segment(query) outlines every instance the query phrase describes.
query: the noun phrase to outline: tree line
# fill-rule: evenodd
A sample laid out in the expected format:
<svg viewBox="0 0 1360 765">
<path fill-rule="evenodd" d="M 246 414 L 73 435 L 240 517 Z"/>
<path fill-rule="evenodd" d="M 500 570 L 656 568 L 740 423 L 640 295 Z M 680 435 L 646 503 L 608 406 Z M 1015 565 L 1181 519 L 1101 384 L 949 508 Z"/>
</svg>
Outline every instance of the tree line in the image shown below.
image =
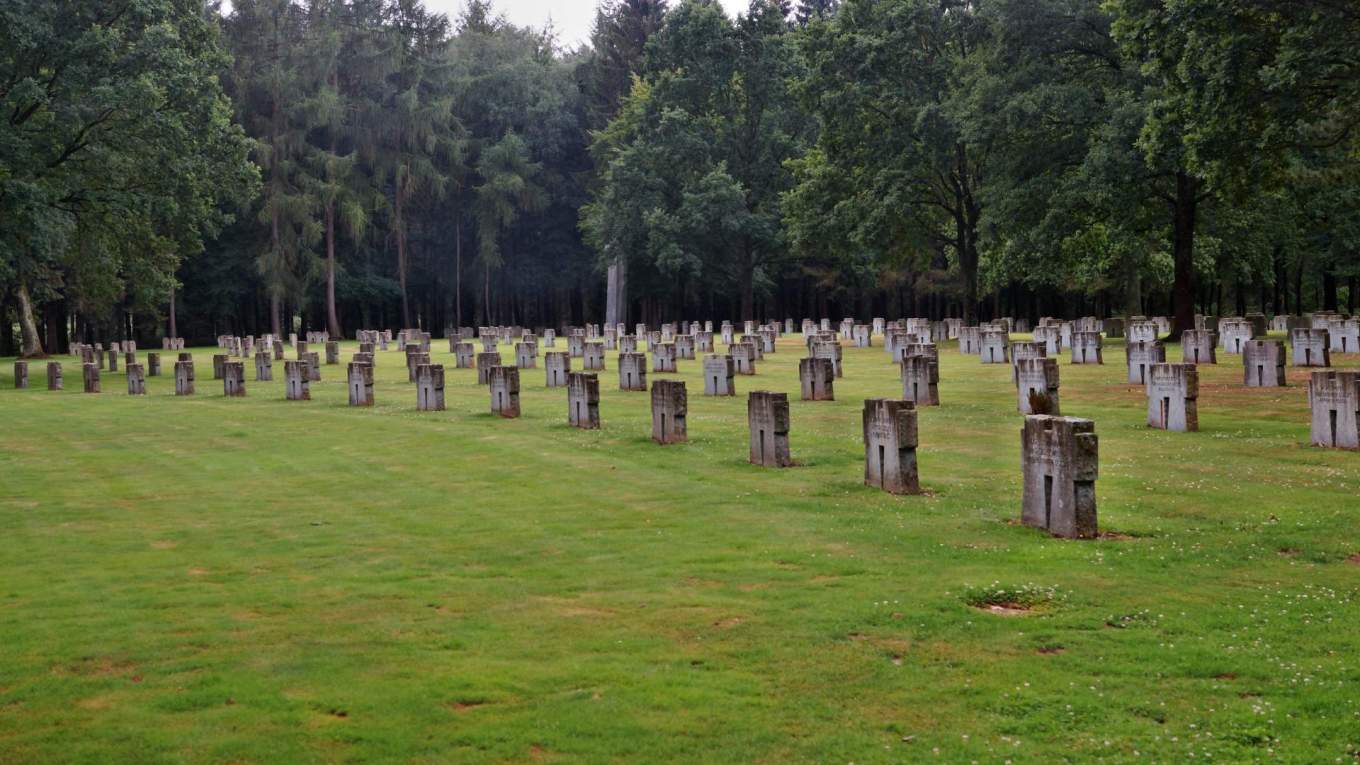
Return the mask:
<svg viewBox="0 0 1360 765">
<path fill-rule="evenodd" d="M 360 327 L 492 325 L 846 316 L 959 316 L 969 323 L 998 315 L 1167 314 L 1184 330 L 1195 315 L 1356 310 L 1360 283 L 1360 8 L 1323 0 L 756 0 L 733 18 L 714 0 L 603 0 L 587 44 L 565 47 L 553 31 L 509 24 L 488 0 L 471 0 L 451 20 L 415 0 L 234 0 L 229 9 L 199 0 L 11 0 L 0 7 L 0 354 L 38 355 L 83 340 L 324 330 L 347 337 Z"/>
</svg>

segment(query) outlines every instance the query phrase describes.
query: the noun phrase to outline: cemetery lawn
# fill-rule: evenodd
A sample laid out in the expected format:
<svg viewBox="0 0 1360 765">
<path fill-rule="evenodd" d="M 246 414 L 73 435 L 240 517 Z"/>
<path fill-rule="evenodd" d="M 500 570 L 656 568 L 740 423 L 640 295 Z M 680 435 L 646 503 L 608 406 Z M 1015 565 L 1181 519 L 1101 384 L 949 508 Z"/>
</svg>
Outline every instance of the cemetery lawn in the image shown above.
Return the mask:
<svg viewBox="0 0 1360 765">
<path fill-rule="evenodd" d="M 487 391 L 435 340 L 433 361 L 447 365 L 447 412 L 418 413 L 400 353 L 379 353 L 375 408 L 348 408 L 342 366 L 326 366 L 309 402 L 283 401 L 283 363 L 261 384 L 247 360 L 247 399 L 226 399 L 211 375 L 211 349 L 197 349 L 198 395 L 174 397 L 171 352 L 144 397 L 127 397 L 123 371 L 103 374 L 103 394 L 85 395 L 75 360 L 65 357 L 65 392 L 47 392 L 43 363 L 31 363 L 31 389 L 13 390 L 11 359 L 0 363 L 0 763 L 988 762 L 1355 762 L 1360 745 L 1360 454 L 1309 447 L 1306 372 L 1290 367 L 1288 389 L 1242 389 L 1240 356 L 1201 368 L 1200 433 L 1178 434 L 1147 429 L 1142 388 L 1124 382 L 1123 345 L 1107 340 L 1104 367 L 1061 365 L 1063 414 L 1093 418 L 1100 440 L 1099 541 L 1061 541 L 1019 525 L 1019 417 L 1008 365 L 986 365 L 941 346 L 941 407 L 921 410 L 919 465 L 925 496 L 894 497 L 862 485 L 861 409 L 865 397 L 900 397 L 898 374 L 881 347 L 847 350 L 836 402 L 797 401 L 801 337 L 789 335 L 727 399 L 704 398 L 697 360 L 678 363 L 689 387 L 689 444 L 660 447 L 649 442 L 649 395 L 618 392 L 615 352 L 601 376 L 601 431 L 568 429 L 564 389 L 545 389 L 542 368 L 522 371 L 522 419 L 491 416 Z M 757 388 L 791 393 L 793 469 L 773 470 L 747 464 L 746 393 Z"/>
</svg>

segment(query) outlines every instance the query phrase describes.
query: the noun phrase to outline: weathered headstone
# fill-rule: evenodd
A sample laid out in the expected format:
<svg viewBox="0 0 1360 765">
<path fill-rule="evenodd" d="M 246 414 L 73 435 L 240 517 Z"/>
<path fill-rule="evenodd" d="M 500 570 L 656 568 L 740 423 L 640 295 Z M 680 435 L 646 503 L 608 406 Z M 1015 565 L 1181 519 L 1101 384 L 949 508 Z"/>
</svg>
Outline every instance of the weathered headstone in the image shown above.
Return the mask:
<svg viewBox="0 0 1360 765">
<path fill-rule="evenodd" d="M 14 387 L 17 389 L 27 389 L 29 386 L 29 365 L 27 361 L 23 360 L 16 360 L 14 363 Z"/>
<path fill-rule="evenodd" d="M 1181 335 L 1182 357 L 1184 362 L 1194 364 L 1217 364 L 1216 332 L 1207 330 L 1185 330 Z"/>
<path fill-rule="evenodd" d="M 321 380 L 321 364 L 318 352 L 308 352 L 300 357 L 307 362 L 308 377 L 309 381 L 317 382 Z M 427 360 L 429 354 L 423 354 Z"/>
<path fill-rule="evenodd" d="M 1360 352 L 1360 320 L 1355 319 L 1329 318 L 1327 326 L 1332 352 L 1347 353 L 1355 353 Z"/>
<path fill-rule="evenodd" d="M 1021 359 L 1015 365 L 1018 409 L 1022 414 L 1060 414 L 1059 389 L 1059 368 L 1056 359 L 1044 357 Z"/>
<path fill-rule="evenodd" d="M 194 364 L 192 360 L 181 360 L 175 362 L 174 368 L 175 380 L 175 391 L 177 396 L 193 395 L 195 391 L 195 379 Z"/>
<path fill-rule="evenodd" d="M 568 403 L 568 421 L 570 426 L 585 429 L 596 429 L 600 428 L 599 407 L 599 381 L 597 375 L 580 372 L 567 373 Z"/>
<path fill-rule="evenodd" d="M 704 357 L 702 365 L 702 371 L 704 379 L 704 395 L 713 396 L 730 396 L 735 395 L 735 386 L 734 381 L 735 365 L 731 355 L 723 355 L 711 354 Z"/>
<path fill-rule="evenodd" d="M 258 381 L 272 381 L 272 360 L 270 355 L 264 351 L 256 352 L 254 360 L 256 379 Z"/>
<path fill-rule="evenodd" d="M 304 360 L 285 360 L 285 392 L 286 400 L 310 400 L 310 379 L 309 362 Z"/>
<path fill-rule="evenodd" d="M 585 342 L 584 349 L 582 357 L 583 361 L 583 369 L 589 371 L 603 371 L 606 367 L 604 345 L 600 342 Z"/>
<path fill-rule="evenodd" d="M 1127 381 L 1131 383 L 1144 384 L 1146 383 L 1149 368 L 1154 364 L 1165 363 L 1165 346 L 1160 342 L 1137 341 L 1130 339 L 1126 344 L 1126 357 Z"/>
<path fill-rule="evenodd" d="M 677 371 L 675 353 L 675 346 L 670 343 L 662 343 L 651 346 L 652 358 L 652 372 L 673 372 Z"/>
<path fill-rule="evenodd" d="M 571 362 L 570 355 L 564 351 L 550 351 L 544 353 L 546 387 L 551 388 L 567 386 L 567 376 L 571 371 Z"/>
<path fill-rule="evenodd" d="M 1159 363 L 1151 367 L 1146 388 L 1148 403 L 1148 427 L 1180 432 L 1193 432 L 1198 430 L 1197 408 L 1198 386 L 1197 366 L 1193 364 Z"/>
<path fill-rule="evenodd" d="M 58 391 L 63 389 L 64 382 L 62 364 L 59 362 L 48 362 L 46 367 L 47 371 L 47 389 L 50 391 Z"/>
<path fill-rule="evenodd" d="M 819 340 L 812 344 L 811 353 L 811 358 L 830 360 L 832 367 L 833 377 L 838 378 L 843 377 L 842 350 L 839 342 L 834 340 L 828 341 Z"/>
<path fill-rule="evenodd" d="M 1073 331 L 1071 338 L 1071 363 L 1075 365 L 1103 364 L 1103 353 L 1102 338 L 1100 332 L 1093 331 Z"/>
<path fill-rule="evenodd" d="M 128 395 L 146 395 L 145 378 L 145 369 L 143 365 L 135 362 L 126 366 L 126 374 Z"/>
<path fill-rule="evenodd" d="M 1286 385 L 1285 366 L 1285 348 L 1283 342 L 1278 340 L 1269 340 L 1251 339 L 1242 346 L 1242 353 L 1244 369 L 1244 384 L 1248 387 L 1278 387 Z"/>
<path fill-rule="evenodd" d="M 1254 333 L 1254 328 L 1251 322 L 1238 318 L 1221 319 L 1219 323 L 1220 331 L 1220 339 L 1224 352 L 1231 354 L 1241 354 L 1245 344 L 1252 340 Z"/>
<path fill-rule="evenodd" d="M 983 364 L 1006 363 L 1009 359 L 1009 338 L 1006 332 L 999 330 L 986 330 L 981 333 L 980 352 L 981 359 Z"/>
<path fill-rule="evenodd" d="M 213 368 L 213 379 L 216 380 L 222 379 L 224 375 L 225 365 L 228 360 L 228 354 L 214 354 L 212 358 Z"/>
<path fill-rule="evenodd" d="M 489 384 L 490 380 L 490 370 L 501 365 L 501 358 L 499 352 L 482 352 L 477 354 L 476 359 L 476 365 L 478 377 L 478 384 Z"/>
<path fill-rule="evenodd" d="M 669 444 L 687 441 L 687 398 L 685 382 L 677 380 L 656 380 L 651 385 L 652 440 L 660 444 Z"/>
<path fill-rule="evenodd" d="M 1330 343 L 1328 330 L 1323 329 L 1295 328 L 1290 331 L 1292 346 L 1292 361 L 1295 366 L 1314 367 L 1330 367 Z"/>
<path fill-rule="evenodd" d="M 340 346 L 338 341 L 328 341 L 325 343 L 326 365 L 339 365 Z"/>
<path fill-rule="evenodd" d="M 792 465 L 789 442 L 790 412 L 787 394 L 764 391 L 753 391 L 748 394 L 749 461 L 753 464 L 771 467 L 787 467 Z"/>
<path fill-rule="evenodd" d="M 1098 471 L 1098 441 L 1092 420 L 1046 415 L 1027 415 L 1022 431 L 1022 469 L 1024 482 L 1021 519 L 1025 525 L 1043 529 L 1056 536 L 1071 538 L 1094 538 L 1098 535 L 1095 487 Z"/>
<path fill-rule="evenodd" d="M 1039 358 L 1043 358 L 1048 356 L 1046 345 L 1041 342 L 1026 342 L 1022 341 L 1013 343 L 1010 345 L 1013 384 L 1018 384 L 1018 375 L 1017 368 L 1020 361 Z"/>
<path fill-rule="evenodd" d="M 903 399 L 911 402 L 917 407 L 939 405 L 938 384 L 938 361 L 925 355 L 911 355 L 903 358 L 900 363 L 903 392 Z"/>
<path fill-rule="evenodd" d="M 419 365 L 416 370 L 417 411 L 445 411 L 445 370 L 443 365 L 426 363 Z"/>
<path fill-rule="evenodd" d="M 960 326 L 957 331 L 957 337 L 959 345 L 959 349 L 961 353 L 971 355 L 980 355 L 982 346 L 981 343 L 981 331 L 980 327 L 974 326 Z"/>
<path fill-rule="evenodd" d="M 374 370 L 372 364 L 357 362 L 350 362 L 347 367 L 347 383 L 349 406 L 367 407 L 374 405 Z"/>
<path fill-rule="evenodd" d="M 242 397 L 246 395 L 244 363 L 239 361 L 227 361 L 223 368 L 223 384 L 224 396 L 231 397 Z"/>
<path fill-rule="evenodd" d="M 865 484 L 896 494 L 920 494 L 917 464 L 917 412 L 912 402 L 886 399 L 869 399 L 863 404 L 862 429 L 865 448 Z"/>
<path fill-rule="evenodd" d="M 149 377 L 157 377 L 161 375 L 160 352 L 148 352 L 147 357 L 146 372 Z"/>
<path fill-rule="evenodd" d="M 455 368 L 462 369 L 473 368 L 475 365 L 475 347 L 472 343 L 463 341 L 455 343 L 453 351 L 455 359 Z"/>
<path fill-rule="evenodd" d="M 621 390 L 628 391 L 647 391 L 646 366 L 646 354 L 637 352 L 622 352 L 618 354 L 619 376 L 619 385 Z"/>
<path fill-rule="evenodd" d="M 1061 351 L 1063 346 L 1059 327 L 1055 325 L 1034 327 L 1033 334 L 1034 342 L 1042 346 L 1047 356 L 1056 358 Z M 1021 343 L 1013 343 L 1011 353 L 1016 354 L 1016 348 Z"/>
<path fill-rule="evenodd" d="M 113 372 L 118 371 L 118 350 L 109 349 L 104 352 L 105 358 L 107 363 L 108 371 Z"/>
<path fill-rule="evenodd" d="M 801 399 L 807 401 L 834 401 L 834 364 L 831 359 L 824 357 L 810 357 L 799 360 L 799 373 L 801 389 Z"/>
<path fill-rule="evenodd" d="M 1360 372 L 1352 371 L 1327 370 L 1313 372 L 1309 386 L 1309 400 L 1311 412 L 1310 438 L 1313 445 L 1333 448 L 1360 449 Z"/>
<path fill-rule="evenodd" d="M 99 365 L 91 363 L 82 364 L 83 372 L 84 393 L 101 393 L 100 369 Z"/>
<path fill-rule="evenodd" d="M 531 369 L 537 367 L 537 357 L 538 355 L 537 344 L 533 342 L 520 342 L 515 345 L 516 361 L 516 366 L 521 369 Z"/>
<path fill-rule="evenodd" d="M 695 345 L 695 338 L 691 335 L 678 335 L 674 342 L 676 354 L 679 359 L 685 359 L 692 360 L 696 358 Z"/>
<path fill-rule="evenodd" d="M 1156 322 L 1146 321 L 1132 321 L 1128 326 L 1128 340 L 1130 343 L 1137 342 L 1155 342 L 1158 338 L 1158 328 Z"/>
<path fill-rule="evenodd" d="M 509 366 L 492 366 L 489 371 L 489 381 L 491 405 L 491 412 L 506 418 L 516 418 L 520 416 L 520 400 L 519 369 Z"/>
</svg>

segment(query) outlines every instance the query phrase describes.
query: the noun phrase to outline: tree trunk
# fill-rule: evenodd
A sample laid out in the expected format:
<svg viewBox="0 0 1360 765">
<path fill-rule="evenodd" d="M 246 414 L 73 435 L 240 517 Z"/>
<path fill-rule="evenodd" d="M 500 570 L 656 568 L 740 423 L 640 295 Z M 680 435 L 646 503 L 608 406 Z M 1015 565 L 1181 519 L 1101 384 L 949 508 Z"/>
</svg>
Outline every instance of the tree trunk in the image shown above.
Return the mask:
<svg viewBox="0 0 1360 765">
<path fill-rule="evenodd" d="M 1126 317 L 1142 314 L 1142 299 L 1140 270 L 1137 256 L 1129 255 L 1125 265 L 1125 280 L 1124 313 Z"/>
<path fill-rule="evenodd" d="M 1323 278 L 1323 309 L 1329 311 L 1336 311 L 1338 306 L 1338 285 L 1334 266 L 1329 264 L 1324 271 Z"/>
<path fill-rule="evenodd" d="M 173 283 L 170 288 L 169 303 L 169 313 L 168 317 L 169 327 L 169 336 L 173 338 L 178 337 L 177 327 L 176 294 L 176 288 Z"/>
<path fill-rule="evenodd" d="M 455 231 L 456 229 L 455 248 L 456 254 L 455 277 L 455 313 L 456 317 L 454 323 L 455 328 L 460 327 L 462 323 L 461 292 L 461 266 L 462 262 L 461 251 L 461 216 L 456 224 Z"/>
<path fill-rule="evenodd" d="M 337 340 L 341 339 L 342 335 L 337 313 L 336 300 L 335 212 L 333 200 L 328 200 L 325 213 L 326 237 L 327 241 L 326 290 L 327 329 L 332 339 Z"/>
<path fill-rule="evenodd" d="M 398 272 L 401 297 L 403 328 L 412 328 L 411 316 L 407 288 L 407 264 L 406 241 L 403 214 L 404 193 L 399 187 L 395 193 L 395 200 L 394 231 L 398 255 Z"/>
<path fill-rule="evenodd" d="M 16 292 L 18 317 L 21 329 L 22 347 L 22 355 L 27 358 L 41 357 L 45 355 L 34 317 L 32 301 L 26 284 L 20 280 Z"/>
<path fill-rule="evenodd" d="M 1194 271 L 1193 250 L 1196 222 L 1198 181 L 1184 172 L 1178 172 L 1176 195 L 1173 207 L 1173 254 L 1174 266 L 1173 309 L 1175 323 L 1172 330 L 1171 341 L 1178 341 L 1183 331 L 1194 329 Z"/>
<path fill-rule="evenodd" d="M 287 341 L 282 331 L 282 300 L 280 296 L 271 290 L 270 301 L 271 329 L 275 339 Z"/>
<path fill-rule="evenodd" d="M 623 258 L 619 257 L 608 265 L 607 278 L 606 311 L 605 322 L 606 326 L 614 326 L 621 323 L 627 323 L 627 265 Z"/>
</svg>

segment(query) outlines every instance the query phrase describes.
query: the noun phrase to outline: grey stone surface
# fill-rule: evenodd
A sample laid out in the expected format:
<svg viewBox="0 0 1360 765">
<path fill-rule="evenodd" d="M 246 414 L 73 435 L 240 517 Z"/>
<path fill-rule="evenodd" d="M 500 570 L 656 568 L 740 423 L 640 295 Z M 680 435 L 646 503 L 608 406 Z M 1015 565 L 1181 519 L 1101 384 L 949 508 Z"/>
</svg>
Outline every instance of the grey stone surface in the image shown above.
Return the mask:
<svg viewBox="0 0 1360 765">
<path fill-rule="evenodd" d="M 752 391 L 748 395 L 749 460 L 753 464 L 771 467 L 787 467 L 792 465 L 789 442 L 790 412 L 787 394 L 764 391 Z"/>
<path fill-rule="evenodd" d="M 912 355 L 901 359 L 900 365 L 904 400 L 910 401 L 917 407 L 939 405 L 938 382 L 938 361 L 926 355 Z"/>
<path fill-rule="evenodd" d="M 596 429 L 600 428 L 599 404 L 600 396 L 598 375 L 581 372 L 573 372 L 567 374 L 568 423 L 573 427 L 584 429 Z"/>
<path fill-rule="evenodd" d="M 652 429 L 651 434 L 652 440 L 660 444 L 669 444 L 687 441 L 687 398 L 685 382 L 677 380 L 657 380 L 652 383 L 651 390 Z"/>
<path fill-rule="evenodd" d="M 807 401 L 834 401 L 834 364 L 831 359 L 821 356 L 800 359 L 799 366 L 799 372 L 801 392 L 801 399 Z"/>
<path fill-rule="evenodd" d="M 960 326 L 957 331 L 957 337 L 959 344 L 959 349 L 961 353 L 971 355 L 980 355 L 982 350 L 981 337 L 981 331 L 980 327 L 974 326 Z"/>
<path fill-rule="evenodd" d="M 1329 331 L 1324 329 L 1296 328 L 1290 331 L 1292 350 L 1292 362 L 1294 366 L 1313 367 L 1331 367 Z"/>
<path fill-rule="evenodd" d="M 181 359 L 175 362 L 174 367 L 176 396 L 194 395 L 195 389 L 195 378 L 194 361 Z M 180 354 L 184 356 L 189 354 Z"/>
<path fill-rule="evenodd" d="M 1126 357 L 1127 379 L 1128 383 L 1145 384 L 1147 379 L 1148 371 L 1153 364 L 1165 362 L 1165 346 L 1160 342 L 1153 342 L 1135 341 L 1131 339 L 1126 344 Z"/>
<path fill-rule="evenodd" d="M 146 395 L 145 378 L 145 369 L 143 365 L 138 363 L 134 363 L 126 366 L 127 391 L 129 395 Z"/>
<path fill-rule="evenodd" d="M 622 352 L 618 355 L 619 375 L 619 385 L 621 390 L 628 391 L 647 391 L 647 381 L 646 354 L 638 352 Z"/>
<path fill-rule="evenodd" d="M 702 364 L 702 372 L 704 379 L 704 395 L 713 396 L 730 396 L 735 395 L 735 385 L 734 381 L 735 363 L 730 355 L 709 354 L 704 357 Z"/>
<path fill-rule="evenodd" d="M 1029 342 L 1022 341 L 1012 343 L 1010 348 L 1013 384 L 1018 384 L 1018 377 L 1017 366 L 1020 361 L 1045 357 L 1049 356 L 1046 345 L 1041 342 Z M 1040 327 L 1035 330 L 1045 328 Z"/>
<path fill-rule="evenodd" d="M 743 375 L 754 375 L 756 371 L 755 361 L 757 356 L 753 343 L 739 343 L 730 346 L 729 351 L 734 363 L 736 373 Z"/>
<path fill-rule="evenodd" d="M 865 401 L 862 416 L 862 431 L 865 448 L 865 484 L 896 494 L 920 494 L 916 450 L 918 445 L 917 434 L 917 412 L 912 402 L 886 399 L 870 399 Z"/>
<path fill-rule="evenodd" d="M 673 343 L 659 343 L 651 346 L 652 362 L 652 372 L 677 372 L 676 361 L 676 351 Z"/>
<path fill-rule="evenodd" d="M 1094 538 L 1098 535 L 1095 487 L 1098 471 L 1098 441 L 1092 420 L 1046 415 L 1028 415 L 1022 430 L 1022 456 L 1023 486 L 1021 520 L 1026 525 L 1042 529 L 1057 536 L 1071 538 Z"/>
<path fill-rule="evenodd" d="M 29 363 L 25 360 L 16 360 L 13 367 L 14 373 L 14 387 L 17 389 L 27 389 L 29 386 Z"/>
<path fill-rule="evenodd" d="M 531 369 L 537 367 L 538 350 L 537 343 L 529 341 L 522 341 L 515 344 L 515 352 L 516 366 L 521 369 Z"/>
<path fill-rule="evenodd" d="M 1182 333 L 1181 345 L 1183 362 L 1193 364 L 1217 364 L 1216 331 L 1205 329 L 1203 330 L 1187 330 Z"/>
<path fill-rule="evenodd" d="M 347 375 L 348 401 L 350 406 L 366 407 L 374 405 L 374 369 L 372 364 L 354 361 L 347 365 Z"/>
<path fill-rule="evenodd" d="M 416 369 L 417 411 L 445 411 L 445 370 L 443 365 L 425 363 L 420 365 Z"/>
<path fill-rule="evenodd" d="M 223 368 L 223 388 L 224 396 L 231 397 L 244 397 L 246 393 L 244 363 L 240 361 L 227 361 Z"/>
<path fill-rule="evenodd" d="M 82 364 L 84 391 L 86 393 L 101 393 L 101 371 L 99 365 L 91 363 Z"/>
<path fill-rule="evenodd" d="M 470 342 L 461 340 L 453 345 L 453 353 L 455 361 L 455 368 L 460 369 L 470 369 L 476 366 L 475 360 L 476 356 L 475 345 Z"/>
<path fill-rule="evenodd" d="M 604 345 L 600 342 L 585 342 L 584 349 L 582 357 L 583 361 L 583 369 L 590 371 L 603 371 L 606 367 Z"/>
<path fill-rule="evenodd" d="M 1148 427 L 1180 432 L 1193 432 L 1198 430 L 1197 408 L 1198 386 L 1197 367 L 1193 364 L 1158 363 L 1150 368 L 1146 389 L 1148 404 Z"/>
<path fill-rule="evenodd" d="M 520 416 L 520 390 L 519 369 L 509 366 L 494 366 L 489 369 L 489 382 L 491 406 L 492 413 L 507 418 L 516 418 Z"/>
<path fill-rule="evenodd" d="M 1219 321 L 1220 340 L 1221 346 L 1225 353 L 1234 354 L 1241 354 L 1246 343 L 1252 340 L 1255 334 L 1252 323 L 1242 318 L 1227 318 Z"/>
<path fill-rule="evenodd" d="M 59 362 L 48 362 L 46 367 L 47 373 L 47 389 L 50 391 L 62 390 L 64 385 L 62 364 Z"/>
<path fill-rule="evenodd" d="M 1309 384 L 1309 400 L 1311 412 L 1310 438 L 1313 445 L 1331 448 L 1360 449 L 1360 372 L 1352 371 L 1327 370 L 1313 372 Z"/>
<path fill-rule="evenodd" d="M 1071 364 L 1078 365 L 1103 364 L 1103 346 L 1101 333 L 1094 330 L 1076 330 L 1072 332 L 1070 345 L 1071 355 Z"/>
<path fill-rule="evenodd" d="M 262 351 L 256 353 L 254 361 L 255 363 L 255 375 L 257 381 L 272 381 L 272 361 L 269 354 Z"/>
<path fill-rule="evenodd" d="M 285 370 L 285 400 L 310 400 L 310 363 L 305 360 L 285 360 L 284 364 Z"/>
<path fill-rule="evenodd" d="M 1018 409 L 1022 414 L 1042 414 L 1057 415 L 1061 414 L 1059 396 L 1059 367 L 1056 359 L 1044 357 L 1034 357 L 1020 360 L 1015 365 Z"/>
<path fill-rule="evenodd" d="M 544 353 L 545 365 L 545 384 L 547 388 L 566 387 L 568 383 L 568 375 L 571 371 L 571 358 L 568 352 L 560 351 L 550 351 Z"/>
<path fill-rule="evenodd" d="M 1000 330 L 991 329 L 982 331 L 979 352 L 983 364 L 1004 363 L 1009 362 L 1009 338 L 1007 332 Z"/>
<path fill-rule="evenodd" d="M 1285 347 L 1282 341 L 1253 339 L 1246 342 L 1242 347 L 1242 353 L 1244 372 L 1244 384 L 1248 387 L 1278 387 L 1286 385 L 1285 366 Z"/>
<path fill-rule="evenodd" d="M 1127 330 L 1127 338 L 1130 343 L 1137 342 L 1155 342 L 1158 338 L 1158 328 L 1156 322 L 1146 321 L 1133 321 L 1129 323 Z"/>
<path fill-rule="evenodd" d="M 497 351 L 478 353 L 476 357 L 476 364 L 478 379 L 478 384 L 487 385 L 490 381 L 490 370 L 501 365 L 501 357 Z"/>
<path fill-rule="evenodd" d="M 1360 320 L 1355 319 L 1329 318 L 1327 326 L 1332 352 L 1347 353 L 1355 353 L 1360 352 Z"/>
</svg>

